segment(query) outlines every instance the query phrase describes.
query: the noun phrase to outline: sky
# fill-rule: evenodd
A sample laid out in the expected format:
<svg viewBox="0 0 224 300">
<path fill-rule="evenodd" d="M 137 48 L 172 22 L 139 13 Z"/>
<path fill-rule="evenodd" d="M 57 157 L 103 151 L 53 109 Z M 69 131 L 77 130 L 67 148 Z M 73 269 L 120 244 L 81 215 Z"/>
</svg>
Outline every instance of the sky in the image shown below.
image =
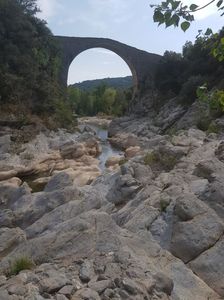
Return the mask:
<svg viewBox="0 0 224 300">
<path fill-rule="evenodd" d="M 46 21 L 54 35 L 81 37 L 101 37 L 110 38 L 140 49 L 153 53 L 162 54 L 167 50 L 171 51 L 182 52 L 182 47 L 186 41 L 194 41 L 199 29 L 206 30 L 209 26 L 214 31 L 218 31 L 223 25 L 224 17 L 220 17 L 214 4 L 202 10 L 195 15 L 196 20 L 185 33 L 179 28 L 166 28 L 163 26 L 158 27 L 153 21 L 153 10 L 149 4 L 156 4 L 162 1 L 156 0 L 37 0 L 39 6 L 41 10 L 38 16 Z M 77 56 L 74 60 L 69 69 L 68 84 L 86 80 L 110 77 L 118 77 L 131 75 L 131 71 L 124 61 L 119 56 L 112 52 L 105 49 L 95 48 L 86 51 Z M 184 0 L 183 2 L 187 4 L 195 3 L 200 6 L 206 4 L 207 0 Z"/>
</svg>

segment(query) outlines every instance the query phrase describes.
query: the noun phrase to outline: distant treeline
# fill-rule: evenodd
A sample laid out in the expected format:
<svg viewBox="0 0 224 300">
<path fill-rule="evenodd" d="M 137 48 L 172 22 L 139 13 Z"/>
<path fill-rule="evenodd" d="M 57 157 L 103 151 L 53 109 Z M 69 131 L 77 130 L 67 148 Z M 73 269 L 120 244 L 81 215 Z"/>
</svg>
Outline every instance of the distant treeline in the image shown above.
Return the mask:
<svg viewBox="0 0 224 300">
<path fill-rule="evenodd" d="M 70 103 L 73 108 L 73 111 L 82 116 L 86 115 L 91 116 L 99 114 L 103 114 L 117 116 L 122 116 L 126 111 L 128 107 L 129 102 L 132 97 L 132 89 L 125 90 L 123 89 L 116 89 L 108 86 L 102 83 L 95 88 L 89 91 L 84 91 L 79 88 L 72 86 L 68 87 L 68 98 Z"/>
<path fill-rule="evenodd" d="M 115 89 L 127 89 L 131 88 L 133 84 L 132 77 L 133 76 L 125 76 L 127 77 L 108 78 L 98 79 L 92 80 L 88 80 L 78 83 L 73 84 L 72 86 L 76 88 L 78 88 L 84 91 L 90 91 L 96 88 L 100 85 L 103 84 L 107 86 Z"/>
</svg>

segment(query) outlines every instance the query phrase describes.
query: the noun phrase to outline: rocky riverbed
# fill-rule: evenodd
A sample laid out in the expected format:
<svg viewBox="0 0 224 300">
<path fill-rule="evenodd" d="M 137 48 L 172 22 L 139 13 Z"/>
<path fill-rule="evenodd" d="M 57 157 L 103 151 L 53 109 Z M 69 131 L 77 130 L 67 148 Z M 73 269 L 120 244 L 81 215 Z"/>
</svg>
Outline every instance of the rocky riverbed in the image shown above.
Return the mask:
<svg viewBox="0 0 224 300">
<path fill-rule="evenodd" d="M 175 108 L 170 116 L 157 116 L 156 122 L 151 118 L 127 117 L 112 121 L 109 128 L 110 144 L 122 150 L 122 154 L 110 159 L 105 170 L 99 167 L 99 156 L 102 150 L 101 142 L 87 125 L 80 133 L 69 133 L 63 130 L 56 132 L 42 130 L 33 137 L 27 137 L 24 132 L 32 130 L 25 128 L 16 131 L 6 127 L 1 129 L 0 144 L 0 300 L 38 300 L 51 299 L 60 300 L 137 299 L 207 300 L 224 299 L 224 267 L 223 263 L 224 249 L 224 139 L 222 134 L 208 134 L 192 126 L 166 135 L 163 124 L 173 124 L 172 118 L 183 115 L 183 110 Z M 21 258 L 32 261 L 32 267 L 13 275 L 12 269 Z"/>
</svg>

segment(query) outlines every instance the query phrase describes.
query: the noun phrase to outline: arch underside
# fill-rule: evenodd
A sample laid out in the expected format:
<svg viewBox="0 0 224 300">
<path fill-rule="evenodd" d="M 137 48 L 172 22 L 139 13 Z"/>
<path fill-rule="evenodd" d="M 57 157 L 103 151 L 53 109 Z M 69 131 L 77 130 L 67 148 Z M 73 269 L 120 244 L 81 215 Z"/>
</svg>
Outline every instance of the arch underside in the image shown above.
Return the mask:
<svg viewBox="0 0 224 300">
<path fill-rule="evenodd" d="M 61 46 L 62 65 L 60 75 L 60 80 L 64 86 L 67 86 L 67 81 L 69 68 L 74 59 L 80 54 L 85 51 L 96 48 L 102 48 L 113 52 L 116 54 L 127 64 L 131 71 L 133 79 L 134 88 L 137 92 L 137 90 L 144 82 L 147 76 L 155 70 L 155 67 L 160 59 L 159 55 L 149 53 L 135 48 L 121 43 L 110 39 L 100 38 L 87 38 L 67 37 L 57 36 L 55 37 Z"/>
<path fill-rule="evenodd" d="M 100 47 L 89 47 L 83 50 L 78 53 L 74 54 L 74 56 L 71 61 L 69 65 L 69 69 L 71 65 L 75 60 L 78 56 L 86 51 L 99 48 L 101 49 L 105 49 L 110 51 L 116 54 L 117 55 L 126 63 L 130 70 L 132 75 L 133 85 L 134 90 L 137 89 L 138 83 L 137 74 L 134 67 L 132 65 L 128 60 L 123 57 L 113 50 L 112 51 L 109 47 L 105 48 L 107 47 L 98 46 Z M 68 81 L 68 77 L 67 75 L 67 79 Z"/>
</svg>

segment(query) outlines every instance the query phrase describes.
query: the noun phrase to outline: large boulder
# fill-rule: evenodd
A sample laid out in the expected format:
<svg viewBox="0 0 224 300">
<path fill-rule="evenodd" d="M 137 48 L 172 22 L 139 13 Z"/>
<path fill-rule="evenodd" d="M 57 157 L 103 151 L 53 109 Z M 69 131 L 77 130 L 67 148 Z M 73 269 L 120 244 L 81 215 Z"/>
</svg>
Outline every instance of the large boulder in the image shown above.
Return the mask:
<svg viewBox="0 0 224 300">
<path fill-rule="evenodd" d="M 182 259 L 186 263 L 194 259 L 203 252 L 212 247 L 223 234 L 224 226 L 222 220 L 218 218 L 214 211 L 192 194 L 185 194 L 178 199 L 175 207 L 174 212 L 178 219 L 174 223 L 170 251 L 176 256 Z"/>
<path fill-rule="evenodd" d="M 45 214 L 50 211 L 63 204 L 73 200 L 77 199 L 79 192 L 76 187 L 67 187 L 66 189 L 60 190 L 55 190 L 57 191 L 47 193 L 43 192 L 37 193 L 30 195 L 21 197 L 11 206 L 11 210 L 12 210 L 15 216 L 15 221 L 21 228 L 25 228 L 33 223 Z"/>
<path fill-rule="evenodd" d="M 224 275 L 223 277 L 224 271 L 223 257 L 224 255 L 224 241 L 223 236 L 221 239 L 217 241 L 214 245 L 205 251 L 195 259 L 189 263 L 190 268 L 192 269 L 194 273 L 198 276 L 220 295 L 224 298 Z"/>
<path fill-rule="evenodd" d="M 130 147 L 133 147 L 138 146 L 139 142 L 138 141 L 138 137 L 134 134 L 123 133 L 121 134 L 117 134 L 111 138 L 109 138 L 110 143 L 115 147 L 120 149 L 124 150 Z"/>
<path fill-rule="evenodd" d="M 85 146 L 83 144 L 75 142 L 76 141 L 71 141 L 61 146 L 60 151 L 60 153 L 63 159 L 75 159 L 79 158 L 85 154 L 86 152 Z"/>
</svg>

